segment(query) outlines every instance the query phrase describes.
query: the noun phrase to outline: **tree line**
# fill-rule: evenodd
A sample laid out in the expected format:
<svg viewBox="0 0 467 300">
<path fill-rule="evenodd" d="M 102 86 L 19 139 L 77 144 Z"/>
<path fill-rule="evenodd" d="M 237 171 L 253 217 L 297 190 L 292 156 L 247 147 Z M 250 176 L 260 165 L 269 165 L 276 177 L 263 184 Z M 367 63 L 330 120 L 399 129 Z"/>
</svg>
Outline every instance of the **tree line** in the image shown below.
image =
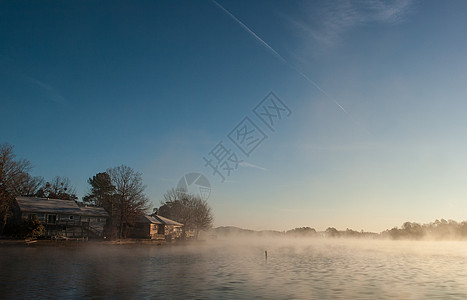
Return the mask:
<svg viewBox="0 0 467 300">
<path fill-rule="evenodd" d="M 88 193 L 82 198 L 82 202 L 77 201 L 76 191 L 68 177 L 55 176 L 51 181 L 45 181 L 41 176 L 34 177 L 29 174 L 32 168 L 30 161 L 23 159 L 16 159 L 12 145 L 5 143 L 0 145 L 0 234 L 3 234 L 6 224 L 13 215 L 15 197 L 23 196 L 58 199 L 75 201 L 80 205 L 86 205 L 103 207 L 109 215 L 106 231 L 107 236 L 122 238 L 127 237 L 129 229 L 139 217 L 144 215 L 149 211 L 150 201 L 145 192 L 146 186 L 143 182 L 142 174 L 125 165 L 114 167 L 98 173 L 87 180 L 90 187 Z M 200 230 L 210 229 L 213 219 L 211 209 L 207 202 L 196 196 L 188 194 L 184 191 L 174 189 L 167 192 L 159 208 L 155 209 L 155 212 L 186 225 L 183 230 L 194 230 L 197 237 Z M 34 219 L 22 227 L 29 228 L 34 225 L 37 231 L 37 223 Z"/>
<path fill-rule="evenodd" d="M 357 231 L 350 229 L 342 230 L 340 231 L 333 227 L 329 227 L 323 232 L 317 232 L 314 228 L 304 227 L 296 228 L 285 232 L 285 234 L 289 236 L 310 237 L 318 237 L 316 236 L 334 238 L 385 238 L 398 240 L 401 239 L 410 239 L 419 240 L 423 239 L 438 240 L 460 240 L 467 239 L 467 221 L 459 222 L 452 220 L 438 219 L 433 222 L 422 224 L 414 222 L 405 222 L 399 227 L 393 227 L 392 229 L 388 229 L 380 233 L 374 233 L 361 231 Z"/>
<path fill-rule="evenodd" d="M 352 230 L 348 228 L 345 230 L 339 230 L 333 227 L 329 227 L 322 232 L 310 227 L 298 227 L 290 230 L 284 231 L 265 230 L 259 231 L 249 230 L 231 226 L 215 228 L 211 233 L 221 236 L 249 236 L 262 237 L 260 236 L 277 237 L 308 238 L 353 238 L 376 239 L 389 239 L 400 240 L 404 239 L 417 240 L 427 239 L 432 240 L 467 240 L 467 222 L 457 222 L 453 220 L 447 220 L 441 219 L 430 223 L 422 224 L 414 222 L 404 222 L 401 227 L 395 227 L 379 233 Z"/>
<path fill-rule="evenodd" d="M 434 239 L 438 240 L 449 239 L 467 239 L 467 221 L 457 222 L 453 220 L 448 220 L 443 219 L 424 224 L 420 224 L 415 222 L 405 222 L 400 228 L 396 227 L 381 233 L 382 236 L 394 239 Z"/>
</svg>

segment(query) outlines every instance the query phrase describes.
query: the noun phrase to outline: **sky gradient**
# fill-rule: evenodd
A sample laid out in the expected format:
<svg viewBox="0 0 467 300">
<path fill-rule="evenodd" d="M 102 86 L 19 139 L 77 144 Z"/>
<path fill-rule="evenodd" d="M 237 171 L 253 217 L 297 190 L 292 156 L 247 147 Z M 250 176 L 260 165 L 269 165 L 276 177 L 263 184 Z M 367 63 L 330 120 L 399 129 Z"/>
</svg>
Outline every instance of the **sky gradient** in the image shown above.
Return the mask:
<svg viewBox="0 0 467 300">
<path fill-rule="evenodd" d="M 30 160 L 34 166 L 32 173 L 48 180 L 57 175 L 69 177 L 80 198 L 88 191 L 87 179 L 108 168 L 124 164 L 142 173 L 153 208 L 159 206 L 163 193 L 175 185 L 185 173 L 202 172 L 213 186 L 209 200 L 215 216 L 214 226 L 232 225 L 245 228 L 284 230 L 304 226 L 323 230 L 330 226 L 340 229 L 379 231 L 400 225 L 405 221 L 429 222 L 439 218 L 467 221 L 467 117 L 467 36 L 466 1 L 334 1 L 220 1 L 142 1 L 135 3 L 119 1 L 0 1 L 0 141 L 12 144 L 18 157 Z M 248 156 L 237 149 L 228 136 L 246 116 L 267 136 Z M 223 182 L 204 161 L 220 141 L 242 161 Z M 275 122 L 274 132 L 252 111 L 272 91 L 291 111 Z"/>
</svg>

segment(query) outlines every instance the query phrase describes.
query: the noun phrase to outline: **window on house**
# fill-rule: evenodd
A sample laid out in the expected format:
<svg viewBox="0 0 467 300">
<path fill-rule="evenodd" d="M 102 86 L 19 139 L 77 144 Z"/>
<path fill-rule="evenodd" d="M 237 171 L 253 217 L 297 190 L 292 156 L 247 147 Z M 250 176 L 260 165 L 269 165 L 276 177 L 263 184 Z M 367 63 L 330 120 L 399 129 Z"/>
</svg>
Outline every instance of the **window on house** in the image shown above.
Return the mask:
<svg viewBox="0 0 467 300">
<path fill-rule="evenodd" d="M 164 225 L 158 225 L 158 231 L 157 229 L 158 233 L 159 234 L 165 234 Z"/>
<path fill-rule="evenodd" d="M 49 214 L 47 217 L 47 223 L 51 224 L 55 224 L 57 220 L 57 215 L 55 215 Z"/>
<path fill-rule="evenodd" d="M 69 217 L 69 220 L 73 220 L 74 218 L 73 214 L 72 216 L 71 214 Z"/>
</svg>

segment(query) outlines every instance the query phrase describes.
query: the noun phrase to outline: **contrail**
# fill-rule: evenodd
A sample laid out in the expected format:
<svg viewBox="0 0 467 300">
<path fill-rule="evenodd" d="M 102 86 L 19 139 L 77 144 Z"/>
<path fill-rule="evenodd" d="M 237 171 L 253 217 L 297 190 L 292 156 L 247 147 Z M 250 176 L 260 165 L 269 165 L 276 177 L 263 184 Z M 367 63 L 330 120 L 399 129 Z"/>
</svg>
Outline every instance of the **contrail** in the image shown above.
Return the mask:
<svg viewBox="0 0 467 300">
<path fill-rule="evenodd" d="M 235 21 L 245 30 L 268 49 L 269 50 L 278 58 L 285 63 L 288 64 L 288 62 L 277 52 L 267 43 L 257 35 L 242 22 L 226 9 L 217 2 L 214 0 L 211 1 L 228 15 Z"/>
<path fill-rule="evenodd" d="M 290 63 L 282 56 L 276 51 L 266 42 L 262 39 L 248 27 L 220 4 L 214 0 L 211 0 L 212 2 L 228 15 L 236 22 L 246 31 L 258 41 L 271 52 L 281 61 L 288 66 L 294 70 L 300 75 L 307 81 L 315 87 L 337 106 L 346 114 L 349 115 L 349 114 L 344 108 L 341 104 L 332 97 L 315 82 L 296 67 Z"/>
<path fill-rule="evenodd" d="M 259 169 L 265 171 L 267 171 L 267 169 L 258 165 L 253 164 L 243 161 L 239 163 L 239 165 L 245 167 L 249 167 Z"/>
</svg>

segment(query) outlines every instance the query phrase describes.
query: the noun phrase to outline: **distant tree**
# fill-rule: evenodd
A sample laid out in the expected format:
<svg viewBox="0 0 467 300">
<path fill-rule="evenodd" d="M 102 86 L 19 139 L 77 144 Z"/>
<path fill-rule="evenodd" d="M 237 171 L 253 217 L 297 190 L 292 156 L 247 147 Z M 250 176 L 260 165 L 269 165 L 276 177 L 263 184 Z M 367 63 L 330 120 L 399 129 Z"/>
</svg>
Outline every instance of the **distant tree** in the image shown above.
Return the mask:
<svg viewBox="0 0 467 300">
<path fill-rule="evenodd" d="M 338 237 L 340 235 L 337 229 L 333 227 L 330 227 L 325 230 L 325 233 L 328 238 L 329 237 Z"/>
<path fill-rule="evenodd" d="M 413 222 L 414 223 L 409 222 L 405 222 L 402 226 L 402 235 L 413 239 L 419 239 L 423 237 L 425 233 L 424 230 L 420 224 Z"/>
<path fill-rule="evenodd" d="M 178 189 L 172 189 L 163 194 L 164 200 L 158 210 L 158 214 L 174 220 L 183 224 L 184 224 L 183 231 L 184 236 L 186 230 L 195 230 L 195 238 L 197 239 L 200 231 L 209 229 L 212 227 L 213 219 L 212 211 L 207 201 L 201 199 L 200 197 L 189 194 L 182 190 Z"/>
<path fill-rule="evenodd" d="M 448 220 L 443 219 L 425 224 L 421 224 L 414 222 L 404 222 L 400 228 L 395 227 L 390 230 L 386 230 L 380 234 L 384 237 L 388 237 L 394 239 L 420 239 L 424 238 L 435 239 L 463 239 L 467 238 L 467 222 L 463 222 L 459 223 L 453 220 Z"/>
<path fill-rule="evenodd" d="M 354 238 L 362 236 L 364 234 L 362 229 L 362 232 L 360 232 L 347 228 L 345 232 L 343 232 L 343 235 L 348 238 Z"/>
<path fill-rule="evenodd" d="M 459 224 L 459 234 L 460 236 L 465 238 L 466 236 L 467 238 L 467 222 L 464 221 Z"/>
<path fill-rule="evenodd" d="M 56 176 L 49 182 L 45 182 L 36 194 L 37 197 L 48 198 L 67 200 L 77 200 L 76 192 L 74 188 L 71 184 L 70 178 L 64 177 Z"/>
<path fill-rule="evenodd" d="M 389 236 L 393 238 L 394 239 L 399 239 L 400 237 L 400 233 L 397 227 L 393 227 L 390 231 L 389 229 L 388 232 Z"/>
<path fill-rule="evenodd" d="M 27 173 L 31 170 L 31 165 L 29 161 L 24 159 L 20 160 L 15 159 L 16 156 L 13 151 L 14 147 L 6 143 L 0 145 L 0 234 L 2 234 L 8 218 L 11 214 L 11 210 L 15 197 L 21 195 L 21 192 L 24 187 L 23 185 L 30 174 Z"/>
<path fill-rule="evenodd" d="M 287 230 L 286 235 L 297 236 L 303 236 L 301 237 L 308 236 L 316 236 L 317 234 L 316 230 L 314 228 L 306 227 L 299 227 L 301 228 L 296 228 L 288 231 Z"/>
<path fill-rule="evenodd" d="M 149 206 L 148 204 L 149 200 L 144 193 L 145 187 L 147 187 L 143 184 L 142 173 L 136 172 L 130 167 L 122 165 L 117 167 L 111 168 L 106 171 L 110 176 L 111 182 L 115 187 L 114 199 L 115 203 L 115 212 L 114 216 L 118 230 L 119 239 L 125 237 L 125 231 L 124 229 L 127 224 L 132 224 L 135 220 L 138 217 L 145 214 Z"/>
</svg>

